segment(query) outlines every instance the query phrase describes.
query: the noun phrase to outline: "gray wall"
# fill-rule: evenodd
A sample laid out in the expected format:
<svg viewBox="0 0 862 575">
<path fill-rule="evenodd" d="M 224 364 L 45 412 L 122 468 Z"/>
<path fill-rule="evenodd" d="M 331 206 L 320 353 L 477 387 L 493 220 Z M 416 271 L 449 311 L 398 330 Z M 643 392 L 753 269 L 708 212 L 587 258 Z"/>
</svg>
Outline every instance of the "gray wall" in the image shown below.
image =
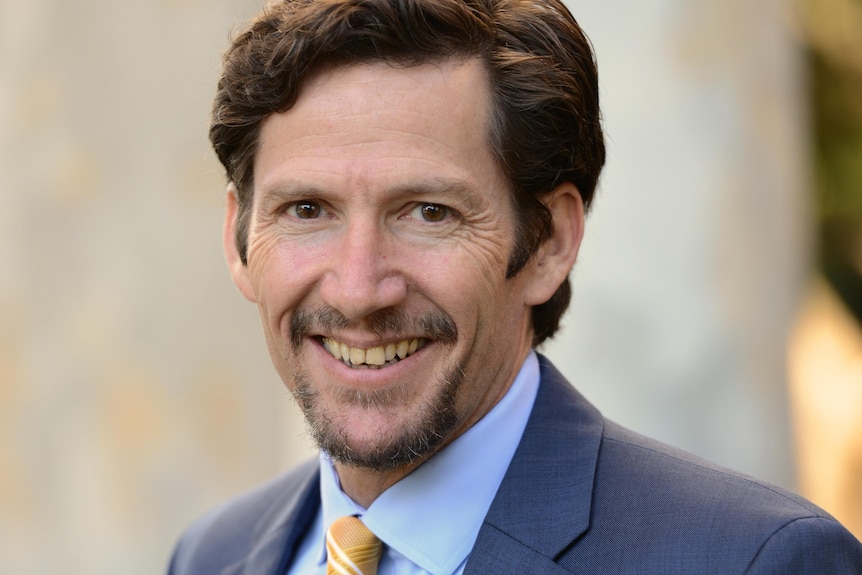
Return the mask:
<svg viewBox="0 0 862 575">
<path fill-rule="evenodd" d="M 547 348 L 576 385 L 609 416 L 629 426 L 722 463 L 786 485 L 793 483 L 787 416 L 785 344 L 806 275 L 809 246 L 807 149 L 801 53 L 788 27 L 791 13 L 786 2 L 766 0 L 653 0 L 649 2 L 610 0 L 600 3 L 572 0 L 568 3 L 593 40 L 598 54 L 609 158 L 595 210 L 589 220 L 583 252 L 574 274 L 575 299 L 562 337 Z"/>
</svg>

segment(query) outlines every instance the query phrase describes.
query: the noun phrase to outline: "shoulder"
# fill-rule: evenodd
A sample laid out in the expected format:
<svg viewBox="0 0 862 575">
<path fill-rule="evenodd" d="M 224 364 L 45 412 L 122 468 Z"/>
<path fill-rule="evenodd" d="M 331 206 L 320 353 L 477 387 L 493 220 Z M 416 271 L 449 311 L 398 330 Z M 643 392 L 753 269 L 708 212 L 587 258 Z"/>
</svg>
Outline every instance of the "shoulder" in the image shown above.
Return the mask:
<svg viewBox="0 0 862 575">
<path fill-rule="evenodd" d="M 651 500 L 660 494 L 672 495 L 668 504 L 703 505 L 720 502 L 722 511 L 728 513 L 732 511 L 754 513 L 769 511 L 794 517 L 800 514 L 829 517 L 825 512 L 803 498 L 782 488 L 710 462 L 685 451 L 646 437 L 606 420 L 598 459 L 597 472 L 602 488 L 613 491 L 623 489 L 644 495 L 649 494 Z M 723 496 L 746 505 L 728 505 Z M 757 500 L 758 506 L 750 506 Z"/>
<path fill-rule="evenodd" d="M 826 573 L 857 574 L 862 573 L 862 544 L 850 533 L 835 521 L 818 515 L 799 518 L 786 523 L 780 529 L 775 531 L 761 547 L 747 570 L 748 574 L 787 573 L 822 574 Z"/>
<path fill-rule="evenodd" d="M 639 435 L 611 422 L 606 422 L 597 463 L 594 493 L 593 523 L 587 537 L 619 542 L 623 547 L 619 554 L 639 563 L 645 558 L 660 562 L 662 557 L 675 557 L 681 572 L 722 573 L 862 573 L 862 546 L 848 531 L 826 512 L 798 495 L 781 488 L 708 462 L 693 455 Z"/>
<path fill-rule="evenodd" d="M 532 516 L 536 522 L 546 522 L 548 532 L 556 531 L 555 546 L 548 549 L 564 568 L 574 572 L 653 573 L 858 573 L 862 574 L 862 544 L 824 510 L 790 491 L 714 464 L 693 455 L 638 434 L 605 419 L 545 358 L 540 357 L 542 385 L 521 449 L 512 489 L 506 492 L 506 504 L 511 506 L 526 489 L 555 495 L 541 499 L 543 512 L 524 505 L 518 511 Z M 530 535 L 518 532 L 525 541 Z M 559 542 L 567 542 L 561 552 Z M 531 494 L 532 506 L 537 498 Z"/>
<path fill-rule="evenodd" d="M 312 494 L 318 492 L 318 461 L 314 459 L 209 511 L 194 522 L 183 535 L 174 552 L 169 573 L 176 575 L 190 575 L 219 573 L 224 568 L 245 559 L 266 531 L 292 513 L 299 513 Z"/>
</svg>

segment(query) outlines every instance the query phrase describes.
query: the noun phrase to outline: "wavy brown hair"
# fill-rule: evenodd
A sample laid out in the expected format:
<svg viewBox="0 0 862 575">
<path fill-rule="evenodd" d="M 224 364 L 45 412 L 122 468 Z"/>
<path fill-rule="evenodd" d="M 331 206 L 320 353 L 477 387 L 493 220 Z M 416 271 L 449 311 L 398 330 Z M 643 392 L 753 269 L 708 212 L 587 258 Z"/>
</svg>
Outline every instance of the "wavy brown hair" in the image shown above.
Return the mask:
<svg viewBox="0 0 862 575">
<path fill-rule="evenodd" d="M 282 0 L 266 8 L 234 41 L 226 53 L 212 113 L 210 140 L 238 193 L 239 210 L 236 243 L 241 259 L 246 263 L 248 230 L 254 185 L 253 162 L 262 121 L 271 114 L 290 110 L 306 77 L 324 66 L 380 61 L 406 66 L 455 58 L 479 58 L 485 65 L 490 78 L 493 106 L 489 143 L 510 181 L 517 222 L 516 243 L 508 261 L 507 278 L 515 277 L 553 231 L 552 217 L 542 199 L 560 183 L 569 181 L 577 186 L 586 208 L 590 205 L 605 156 L 598 101 L 597 71 L 590 43 L 566 7 L 558 0 Z M 572 296 L 568 277 L 548 301 L 531 309 L 535 346 L 554 334 Z"/>
</svg>

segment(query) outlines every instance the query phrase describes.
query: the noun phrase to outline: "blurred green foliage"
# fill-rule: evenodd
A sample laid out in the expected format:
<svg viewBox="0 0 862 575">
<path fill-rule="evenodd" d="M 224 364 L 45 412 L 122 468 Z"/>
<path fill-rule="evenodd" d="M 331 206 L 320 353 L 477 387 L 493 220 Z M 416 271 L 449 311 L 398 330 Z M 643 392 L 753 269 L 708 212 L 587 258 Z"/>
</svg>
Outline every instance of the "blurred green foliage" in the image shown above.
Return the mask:
<svg viewBox="0 0 862 575">
<path fill-rule="evenodd" d="M 858 319 L 862 323 L 862 0 L 847 0 L 824 2 L 812 0 L 808 8 L 830 12 L 808 13 L 816 27 L 809 35 L 812 119 L 813 123 L 819 242 L 819 266 L 823 273 Z M 809 33 L 813 29 L 809 21 Z"/>
</svg>

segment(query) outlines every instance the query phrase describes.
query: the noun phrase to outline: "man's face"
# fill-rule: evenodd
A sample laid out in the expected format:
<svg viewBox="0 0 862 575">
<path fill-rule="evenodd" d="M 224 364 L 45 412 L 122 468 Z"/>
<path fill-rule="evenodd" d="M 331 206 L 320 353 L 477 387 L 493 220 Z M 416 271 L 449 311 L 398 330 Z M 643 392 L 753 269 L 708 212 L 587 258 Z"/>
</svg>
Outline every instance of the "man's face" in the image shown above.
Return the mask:
<svg viewBox="0 0 862 575">
<path fill-rule="evenodd" d="M 376 63 L 337 67 L 319 73 L 307 81 L 294 107 L 264 120 L 254 163 L 255 182 L 247 266 L 240 264 L 233 242 L 237 205 L 229 195 L 225 244 L 235 281 L 243 293 L 258 304 L 268 345 L 276 369 L 296 397 L 319 444 L 339 461 L 383 470 L 422 460 L 475 423 L 506 393 L 528 351 L 531 338 L 529 311 L 547 289 L 532 265 L 510 281 L 504 275 L 516 233 L 508 182 L 488 146 L 490 99 L 486 75 L 479 61 L 454 61 L 402 68 Z"/>
</svg>

